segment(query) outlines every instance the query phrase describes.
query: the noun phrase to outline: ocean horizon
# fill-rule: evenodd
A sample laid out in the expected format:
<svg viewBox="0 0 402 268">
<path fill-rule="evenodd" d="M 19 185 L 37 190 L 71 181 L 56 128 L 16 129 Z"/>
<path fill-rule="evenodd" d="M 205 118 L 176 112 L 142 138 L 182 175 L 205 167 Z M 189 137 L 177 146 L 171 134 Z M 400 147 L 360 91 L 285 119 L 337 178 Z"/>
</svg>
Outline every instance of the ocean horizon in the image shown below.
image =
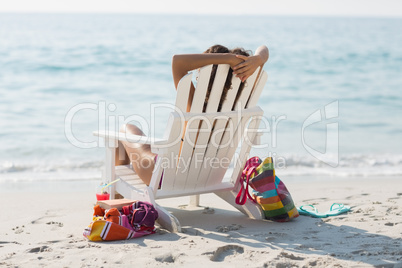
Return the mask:
<svg viewBox="0 0 402 268">
<path fill-rule="evenodd" d="M 402 175 L 402 76 L 402 37 L 399 33 L 402 25 L 402 18 L 374 18 L 241 15 L 234 16 L 196 15 L 196 20 L 187 15 L 101 14 L 34 14 L 0 13 L 0 182 L 44 180 L 90 180 L 100 178 L 104 149 L 92 145 L 98 141 L 92 134 L 101 125 L 109 126 L 110 118 L 131 117 L 146 133 L 156 137 L 162 137 L 168 116 L 168 108 L 154 108 L 175 103 L 175 92 L 171 71 L 171 59 L 174 54 L 199 53 L 214 44 L 245 48 L 254 51 L 259 45 L 267 45 L 271 56 L 264 68 L 268 74 L 268 80 L 258 104 L 264 111 L 266 134 L 261 138 L 266 147 L 253 149 L 251 155 L 263 157 L 271 155 L 285 164 L 276 170 L 279 175 L 296 177 L 361 176 L 370 177 Z M 310 122 L 317 113 L 322 120 Z M 326 162 L 327 157 L 332 159 L 332 165 Z"/>
</svg>

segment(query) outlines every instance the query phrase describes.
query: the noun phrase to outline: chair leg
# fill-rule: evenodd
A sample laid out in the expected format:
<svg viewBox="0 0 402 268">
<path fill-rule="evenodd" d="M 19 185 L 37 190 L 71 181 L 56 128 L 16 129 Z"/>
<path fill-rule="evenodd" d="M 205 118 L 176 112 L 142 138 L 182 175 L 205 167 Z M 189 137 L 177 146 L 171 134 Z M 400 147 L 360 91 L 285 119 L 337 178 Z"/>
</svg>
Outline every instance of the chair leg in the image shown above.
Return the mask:
<svg viewBox="0 0 402 268">
<path fill-rule="evenodd" d="M 158 217 L 157 222 L 164 228 L 171 232 L 177 233 L 175 232 L 181 232 L 181 227 L 179 222 L 177 218 L 170 213 L 165 209 L 157 204 L 156 203 L 155 207 L 158 212 Z"/>
<path fill-rule="evenodd" d="M 220 191 L 214 193 L 244 214 L 249 217 L 255 219 L 263 219 L 265 218 L 261 208 L 260 208 L 259 204 L 253 203 L 252 201 L 248 200 L 246 201 L 245 205 L 240 205 L 236 204 L 235 199 L 237 195 L 237 193 L 233 191 Z"/>
<path fill-rule="evenodd" d="M 181 227 L 180 223 L 176 217 L 174 216 L 164 208 L 157 204 L 152 190 L 149 186 L 144 192 L 144 198 L 141 200 L 151 203 L 155 208 L 158 212 L 158 217 L 157 221 L 159 225 L 171 232 L 181 232 Z"/>
<path fill-rule="evenodd" d="M 139 200 L 151 203 L 158 212 L 158 217 L 157 221 L 159 225 L 171 232 L 181 232 L 181 227 L 179 222 L 177 218 L 175 217 L 164 208 L 160 206 L 156 203 L 151 190 L 146 189 L 143 194 L 135 191 L 128 186 L 126 182 L 118 181 L 116 186 L 118 191 L 122 193 L 124 197 L 134 200 Z"/>
<path fill-rule="evenodd" d="M 198 207 L 200 202 L 200 195 L 193 195 L 195 196 L 190 196 L 190 200 L 189 205 L 194 207 Z"/>
<path fill-rule="evenodd" d="M 116 148 L 118 144 L 117 140 L 111 139 L 106 139 L 105 142 L 106 150 L 105 157 L 105 161 L 104 182 L 108 183 L 114 181 L 115 179 L 115 154 Z M 109 187 L 110 191 L 110 199 L 115 199 L 115 185 L 112 185 Z"/>
</svg>

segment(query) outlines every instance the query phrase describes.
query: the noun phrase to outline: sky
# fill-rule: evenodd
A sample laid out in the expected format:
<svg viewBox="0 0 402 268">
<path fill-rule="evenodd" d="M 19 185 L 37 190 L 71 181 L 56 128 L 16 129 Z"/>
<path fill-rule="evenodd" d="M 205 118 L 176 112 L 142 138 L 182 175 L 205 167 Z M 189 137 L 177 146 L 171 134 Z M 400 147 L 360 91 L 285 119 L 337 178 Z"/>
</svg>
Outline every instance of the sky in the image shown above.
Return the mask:
<svg viewBox="0 0 402 268">
<path fill-rule="evenodd" d="M 41 0 L 0 0 L 0 12 L 55 12 L 116 13 L 147 13 L 192 14 L 259 14 L 282 15 L 302 15 L 325 16 L 347 16 L 370 17 L 402 17 L 402 0 L 248 0 L 244 1 L 234 0 L 201 0 L 197 1 L 191 0 L 109 0 Z"/>
</svg>

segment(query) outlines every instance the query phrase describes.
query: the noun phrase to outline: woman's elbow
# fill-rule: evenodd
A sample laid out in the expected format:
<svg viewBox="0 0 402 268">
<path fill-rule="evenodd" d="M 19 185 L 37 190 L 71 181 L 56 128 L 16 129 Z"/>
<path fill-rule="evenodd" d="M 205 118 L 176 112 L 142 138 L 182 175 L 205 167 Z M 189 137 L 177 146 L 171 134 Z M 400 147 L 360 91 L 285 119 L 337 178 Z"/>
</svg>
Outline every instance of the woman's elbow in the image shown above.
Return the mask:
<svg viewBox="0 0 402 268">
<path fill-rule="evenodd" d="M 182 61 L 182 55 L 178 54 L 176 54 L 172 56 L 172 65 L 180 65 Z"/>
<path fill-rule="evenodd" d="M 173 55 L 172 58 L 171 63 L 172 61 L 172 66 L 174 66 L 177 61 L 177 55 Z"/>
<path fill-rule="evenodd" d="M 265 45 L 261 45 L 263 46 L 260 46 L 258 50 L 260 55 L 261 55 L 262 58 L 264 63 L 268 61 L 269 57 L 269 50 L 267 46 Z"/>
</svg>

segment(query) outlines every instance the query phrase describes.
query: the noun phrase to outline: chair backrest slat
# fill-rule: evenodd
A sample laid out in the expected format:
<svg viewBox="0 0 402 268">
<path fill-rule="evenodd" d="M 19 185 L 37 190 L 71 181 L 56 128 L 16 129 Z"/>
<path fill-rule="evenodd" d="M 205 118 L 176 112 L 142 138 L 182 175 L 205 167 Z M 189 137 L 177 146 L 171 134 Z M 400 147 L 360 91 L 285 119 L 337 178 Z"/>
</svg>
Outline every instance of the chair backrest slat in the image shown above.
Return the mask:
<svg viewBox="0 0 402 268">
<path fill-rule="evenodd" d="M 265 71 L 261 72 L 261 73 L 257 83 L 254 89 L 251 93 L 251 95 L 248 102 L 246 106 L 247 108 L 251 108 L 256 106 L 261 94 L 264 87 L 268 78 L 268 76 L 266 72 Z"/>
<path fill-rule="evenodd" d="M 193 73 L 189 73 L 180 80 L 177 89 L 177 94 L 175 106 L 180 110 L 183 112 L 186 112 L 189 96 L 191 86 L 192 74 Z"/>
<path fill-rule="evenodd" d="M 193 148 L 197 142 L 198 137 L 198 133 L 194 130 L 198 129 L 200 124 L 201 119 L 191 119 L 187 124 L 183 137 L 183 141 L 181 145 L 181 151 L 180 151 L 176 174 L 174 181 L 174 188 L 177 190 L 184 190 L 187 184 L 188 170 L 189 166 L 192 161 L 194 154 Z M 209 65 L 203 67 L 199 70 L 198 79 L 190 112 L 195 113 L 201 113 L 203 109 L 207 92 L 209 82 L 213 65 Z"/>
<path fill-rule="evenodd" d="M 239 133 L 243 133 L 244 127 L 247 121 L 251 117 L 240 116 L 242 117 L 233 118 L 231 122 L 230 121 L 231 127 L 226 131 L 225 131 L 220 144 L 216 153 L 216 158 L 221 159 L 225 157 L 230 158 L 231 161 L 240 141 Z M 224 169 L 211 169 L 208 180 L 206 186 L 212 185 L 216 183 L 216 178 L 222 178 L 226 171 L 230 163 L 225 162 Z"/>
<path fill-rule="evenodd" d="M 185 188 L 189 190 L 195 189 L 200 183 L 201 179 L 199 175 L 200 171 L 204 168 L 208 168 L 210 164 L 208 158 L 205 158 L 205 153 L 207 148 L 208 142 L 211 136 L 212 132 L 212 128 L 215 128 L 214 123 L 215 120 L 209 121 L 211 120 L 199 120 L 199 125 L 197 137 L 196 144 L 193 149 L 193 156 L 188 166 L 188 170 Z M 217 112 L 218 110 L 221 97 L 225 84 L 228 72 L 230 66 L 222 64 L 217 66 L 215 77 L 213 81 L 212 87 L 209 96 L 206 109 L 206 113 Z"/>
<path fill-rule="evenodd" d="M 235 104 L 234 105 L 233 110 L 245 109 L 243 108 L 245 108 L 251 92 L 254 86 L 260 67 L 258 67 L 256 71 L 249 77 L 245 83 L 244 87 L 240 93 L 240 95 Z"/>
<path fill-rule="evenodd" d="M 233 75 L 231 82 L 231 89 L 229 90 L 228 91 L 226 98 L 223 102 L 222 108 L 221 110 L 222 112 L 231 111 L 240 85 L 241 84 L 241 80 L 238 78 L 234 76 Z"/>
<path fill-rule="evenodd" d="M 209 97 L 207 105 L 206 112 L 214 112 L 218 111 L 218 108 L 226 80 L 228 72 L 230 66 L 225 64 L 217 65 L 217 69 L 214 81 L 213 80 L 213 85 Z"/>
<path fill-rule="evenodd" d="M 162 175 L 162 169 L 163 171 L 163 177 L 173 179 L 166 179 L 162 180 L 162 188 L 170 190 L 174 188 L 174 179 L 176 175 L 176 165 L 177 167 L 176 158 L 173 156 L 179 155 L 181 142 L 181 138 L 183 133 L 184 124 L 180 117 L 176 117 L 171 113 L 169 119 L 168 124 L 168 128 L 167 128 L 170 132 L 168 136 L 167 141 L 166 147 L 164 150 L 165 154 L 158 155 L 157 163 L 159 164 L 161 168 L 157 169 L 158 171 L 153 174 L 153 178 L 155 175 L 155 180 L 158 182 Z M 156 184 L 159 186 L 159 183 Z M 154 180 L 154 178 L 151 179 Z"/>
<path fill-rule="evenodd" d="M 251 141 L 253 141 L 256 134 L 256 132 L 250 132 L 245 135 L 243 135 L 241 139 L 242 145 L 239 152 L 238 159 L 236 159 L 236 165 L 234 165 L 234 168 L 232 173 L 231 180 L 235 182 L 239 180 L 237 180 L 241 176 L 243 169 L 245 165 L 252 146 L 251 145 Z M 248 127 L 254 129 L 258 127 L 260 123 L 262 112 L 259 116 L 260 117 L 255 117 L 250 123 Z"/>
<path fill-rule="evenodd" d="M 209 65 L 200 69 L 199 72 L 198 79 L 191 108 L 191 112 L 193 113 L 197 113 L 202 112 L 209 82 L 210 78 L 210 76 L 213 65 Z"/>
</svg>

